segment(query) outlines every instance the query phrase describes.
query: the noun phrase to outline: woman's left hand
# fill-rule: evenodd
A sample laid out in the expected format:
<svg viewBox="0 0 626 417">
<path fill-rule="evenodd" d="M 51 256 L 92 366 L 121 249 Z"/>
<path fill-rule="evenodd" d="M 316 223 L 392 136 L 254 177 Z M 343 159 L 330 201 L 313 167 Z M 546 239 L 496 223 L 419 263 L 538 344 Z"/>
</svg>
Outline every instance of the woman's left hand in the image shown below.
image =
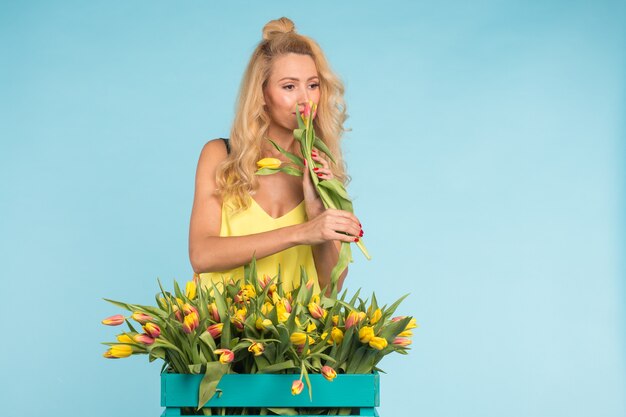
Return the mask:
<svg viewBox="0 0 626 417">
<path fill-rule="evenodd" d="M 325 209 L 322 201 L 308 172 L 305 172 L 303 176 L 303 189 L 306 212 L 309 219 L 310 220 L 322 213 Z M 322 166 L 318 168 L 314 168 L 314 171 L 320 180 L 329 180 L 335 177 L 334 176 L 326 159 L 320 156 L 319 152 L 315 149 L 312 150 L 312 159 Z M 305 171 L 308 171 L 308 166 L 306 166 L 306 159 L 304 159 Z"/>
</svg>

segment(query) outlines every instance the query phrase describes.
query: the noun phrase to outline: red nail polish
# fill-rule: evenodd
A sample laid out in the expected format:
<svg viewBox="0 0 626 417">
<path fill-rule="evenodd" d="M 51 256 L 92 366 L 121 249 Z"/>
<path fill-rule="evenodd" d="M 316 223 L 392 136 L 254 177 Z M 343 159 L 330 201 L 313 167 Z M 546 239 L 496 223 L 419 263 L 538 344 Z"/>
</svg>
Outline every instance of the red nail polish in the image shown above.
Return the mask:
<svg viewBox="0 0 626 417">
<path fill-rule="evenodd" d="M 354 242 L 359 242 L 359 238 L 358 237 L 354 239 Z"/>
<path fill-rule="evenodd" d="M 362 237 L 364 233 L 363 230 L 361 230 L 359 236 L 360 237 Z"/>
<path fill-rule="evenodd" d="M 320 169 L 316 167 L 317 168 L 313 168 L 314 171 L 318 171 Z"/>
</svg>

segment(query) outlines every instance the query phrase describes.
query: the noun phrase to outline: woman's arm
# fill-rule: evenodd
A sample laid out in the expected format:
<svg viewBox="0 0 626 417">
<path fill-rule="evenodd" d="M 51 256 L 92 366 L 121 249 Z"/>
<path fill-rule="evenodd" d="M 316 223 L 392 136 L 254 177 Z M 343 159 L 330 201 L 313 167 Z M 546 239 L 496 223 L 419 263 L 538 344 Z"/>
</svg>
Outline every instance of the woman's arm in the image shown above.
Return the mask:
<svg viewBox="0 0 626 417">
<path fill-rule="evenodd" d="M 215 140 L 207 143 L 201 153 L 197 168 L 194 200 L 191 217 L 189 239 L 189 254 L 192 267 L 196 273 L 219 271 L 236 267 L 249 263 L 253 256 L 260 258 L 268 256 L 294 246 L 303 244 L 316 245 L 326 242 L 333 245 L 332 240 L 350 241 L 354 239 L 336 231 L 349 232 L 359 223 L 351 213 L 338 210 L 328 210 L 311 220 L 305 223 L 256 234 L 234 237 L 220 237 L 221 215 L 221 199 L 216 194 L 216 167 L 228 156 L 222 140 Z"/>
</svg>

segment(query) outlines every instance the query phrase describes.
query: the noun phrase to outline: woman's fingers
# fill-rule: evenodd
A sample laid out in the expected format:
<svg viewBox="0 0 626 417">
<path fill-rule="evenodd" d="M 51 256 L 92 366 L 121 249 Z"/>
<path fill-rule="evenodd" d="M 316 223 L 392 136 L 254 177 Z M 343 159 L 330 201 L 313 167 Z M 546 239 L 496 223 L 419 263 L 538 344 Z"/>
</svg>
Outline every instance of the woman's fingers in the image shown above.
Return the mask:
<svg viewBox="0 0 626 417">
<path fill-rule="evenodd" d="M 334 178 L 333 174 L 330 168 L 328 161 L 320 156 L 319 152 L 315 149 L 312 150 L 312 159 L 323 166 L 315 168 L 314 169 L 319 179 L 329 180 Z"/>
</svg>

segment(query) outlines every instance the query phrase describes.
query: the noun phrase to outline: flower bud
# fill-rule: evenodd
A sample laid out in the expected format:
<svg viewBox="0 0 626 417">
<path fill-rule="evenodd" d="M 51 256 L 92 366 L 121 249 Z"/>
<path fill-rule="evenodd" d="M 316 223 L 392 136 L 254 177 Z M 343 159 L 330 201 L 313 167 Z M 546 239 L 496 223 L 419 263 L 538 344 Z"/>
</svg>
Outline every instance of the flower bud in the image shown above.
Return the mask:
<svg viewBox="0 0 626 417">
<path fill-rule="evenodd" d="M 152 316 L 149 315 L 145 313 L 136 311 L 132 314 L 131 318 L 136 321 L 143 325 L 147 323 L 148 322 L 153 320 Z"/>
<path fill-rule="evenodd" d="M 370 321 L 371 324 L 375 324 L 380 320 L 382 316 L 382 312 L 380 309 L 376 309 L 373 313 L 371 318 Z"/>
<path fill-rule="evenodd" d="M 102 324 L 110 326 L 115 326 L 123 324 L 125 320 L 124 316 L 120 314 L 118 314 L 109 317 L 103 320 L 102 319 Z"/>
<path fill-rule="evenodd" d="M 130 344 L 134 343 L 133 339 L 127 334 L 124 333 L 117 336 L 116 339 L 121 343 L 125 343 Z"/>
<path fill-rule="evenodd" d="M 387 347 L 388 342 L 385 338 L 377 337 L 372 337 L 369 341 L 369 346 L 377 350 L 381 350 Z"/>
<path fill-rule="evenodd" d="M 146 323 L 143 327 L 143 329 L 150 337 L 154 338 L 158 338 L 159 337 L 161 333 L 161 329 L 160 328 L 157 324 L 149 322 L 150 323 Z"/>
<path fill-rule="evenodd" d="M 343 331 L 337 327 L 333 327 L 331 331 L 331 338 L 334 343 L 338 345 L 343 341 L 344 335 Z"/>
<path fill-rule="evenodd" d="M 231 350 L 227 349 L 217 349 L 213 352 L 217 355 L 219 355 L 219 362 L 223 364 L 227 364 L 232 362 L 234 359 L 234 354 Z"/>
<path fill-rule="evenodd" d="M 196 282 L 192 281 L 190 281 L 186 283 L 185 294 L 188 299 L 194 299 L 196 296 L 197 290 L 197 286 Z"/>
<path fill-rule="evenodd" d="M 134 336 L 134 341 L 138 343 L 141 343 L 147 345 L 151 345 L 153 344 L 155 340 L 147 334 L 143 333 L 145 334 L 138 334 Z"/>
<path fill-rule="evenodd" d="M 105 353 L 105 357 L 114 358 L 124 358 L 129 356 L 133 353 L 132 348 L 130 345 L 125 344 L 121 344 L 119 345 L 114 345 L 110 347 L 109 352 Z"/>
<path fill-rule="evenodd" d="M 300 380 L 294 380 L 292 384 L 291 391 L 292 395 L 299 395 L 302 391 L 304 387 L 304 385 L 302 381 Z"/>
<path fill-rule="evenodd" d="M 209 313 L 211 317 L 215 322 L 219 322 L 221 321 L 216 303 L 210 303 L 208 306 Z"/>
<path fill-rule="evenodd" d="M 217 339 L 221 336 L 224 324 L 222 323 L 218 323 L 210 326 L 207 329 L 213 339 Z"/>
<path fill-rule="evenodd" d="M 265 349 L 263 344 L 258 342 L 254 342 L 248 347 L 248 351 L 254 354 L 254 356 L 259 356 L 263 353 Z"/>
<path fill-rule="evenodd" d="M 333 380 L 337 375 L 336 371 L 331 367 L 326 365 L 322 367 L 321 372 L 321 373 L 325 379 L 332 382 Z"/>
<path fill-rule="evenodd" d="M 316 319 L 320 319 L 326 316 L 327 312 L 318 304 L 314 303 L 309 303 L 308 306 L 309 313 L 310 313 L 312 317 Z"/>
<path fill-rule="evenodd" d="M 365 326 L 359 330 L 359 338 L 362 343 L 369 343 L 369 342 L 375 335 L 373 328 L 370 326 Z"/>
<path fill-rule="evenodd" d="M 264 158 L 258 161 L 257 162 L 257 166 L 259 169 L 268 168 L 272 169 L 276 169 L 280 168 L 281 164 L 280 160 L 276 158 L 272 158 L 268 157 L 269 158 Z"/>
<path fill-rule="evenodd" d="M 412 342 L 410 339 L 402 337 L 396 337 L 393 342 L 393 345 L 401 347 L 405 347 L 411 344 Z"/>
</svg>

